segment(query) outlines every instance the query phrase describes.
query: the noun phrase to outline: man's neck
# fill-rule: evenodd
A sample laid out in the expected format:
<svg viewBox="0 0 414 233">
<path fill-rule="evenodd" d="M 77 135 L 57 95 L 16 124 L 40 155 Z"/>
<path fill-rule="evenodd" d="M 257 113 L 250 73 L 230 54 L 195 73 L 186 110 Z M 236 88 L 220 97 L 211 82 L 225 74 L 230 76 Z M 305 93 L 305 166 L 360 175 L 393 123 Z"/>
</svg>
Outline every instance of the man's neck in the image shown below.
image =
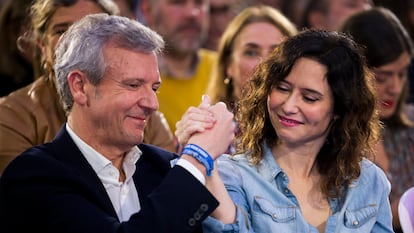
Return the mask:
<svg viewBox="0 0 414 233">
<path fill-rule="evenodd" d="M 170 78 L 179 79 L 187 79 L 191 78 L 194 74 L 197 66 L 199 62 L 199 58 L 197 53 L 194 53 L 182 55 L 174 54 L 166 52 L 159 59 L 159 68 L 162 75 Z"/>
</svg>

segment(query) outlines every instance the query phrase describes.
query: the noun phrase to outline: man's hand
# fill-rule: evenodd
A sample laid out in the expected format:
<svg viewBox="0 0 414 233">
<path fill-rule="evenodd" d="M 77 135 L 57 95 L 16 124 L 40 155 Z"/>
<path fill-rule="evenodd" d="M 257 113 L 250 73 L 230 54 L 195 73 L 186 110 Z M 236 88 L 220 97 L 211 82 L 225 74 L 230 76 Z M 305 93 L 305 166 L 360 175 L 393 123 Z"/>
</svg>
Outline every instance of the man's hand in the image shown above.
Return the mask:
<svg viewBox="0 0 414 233">
<path fill-rule="evenodd" d="M 234 115 L 229 111 L 224 103 L 220 102 L 216 104 L 208 107 L 208 111 L 211 112 L 216 120 L 212 128 L 206 128 L 201 132 L 194 133 L 189 137 L 188 143 L 192 143 L 197 145 L 201 147 L 211 155 L 213 159 L 217 158 L 222 154 L 226 152 L 229 146 L 233 142 L 234 136 L 235 127 L 234 120 Z"/>
<path fill-rule="evenodd" d="M 211 129 L 214 125 L 216 121 L 213 112 L 209 111 L 210 103 L 210 99 L 207 95 L 203 95 L 202 101 L 198 107 L 192 107 L 188 108 L 184 115 L 182 116 L 181 120 L 176 123 L 176 128 L 175 135 L 177 138 L 180 145 L 184 145 L 188 143 L 189 138 L 195 133 L 200 132 L 204 132 L 205 129 Z"/>
</svg>

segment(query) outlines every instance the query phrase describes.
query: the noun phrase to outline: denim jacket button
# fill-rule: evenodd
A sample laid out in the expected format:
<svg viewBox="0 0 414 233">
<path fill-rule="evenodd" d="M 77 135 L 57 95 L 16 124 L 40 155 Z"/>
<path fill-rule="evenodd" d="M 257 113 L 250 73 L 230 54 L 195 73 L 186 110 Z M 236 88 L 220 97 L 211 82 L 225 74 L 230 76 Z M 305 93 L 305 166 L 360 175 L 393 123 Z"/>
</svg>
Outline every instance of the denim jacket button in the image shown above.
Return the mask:
<svg viewBox="0 0 414 233">
<path fill-rule="evenodd" d="M 277 217 L 279 216 L 275 213 L 271 216 L 275 219 L 279 218 Z"/>
<path fill-rule="evenodd" d="M 354 226 L 357 226 L 359 223 L 356 219 L 353 223 Z"/>
</svg>

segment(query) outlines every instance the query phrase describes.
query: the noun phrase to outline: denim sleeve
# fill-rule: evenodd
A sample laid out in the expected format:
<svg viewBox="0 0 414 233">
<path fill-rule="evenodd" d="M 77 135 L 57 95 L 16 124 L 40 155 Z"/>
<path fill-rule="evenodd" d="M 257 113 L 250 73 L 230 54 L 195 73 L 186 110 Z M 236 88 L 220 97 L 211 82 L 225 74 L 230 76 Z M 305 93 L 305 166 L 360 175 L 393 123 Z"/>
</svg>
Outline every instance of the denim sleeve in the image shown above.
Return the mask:
<svg viewBox="0 0 414 233">
<path fill-rule="evenodd" d="M 220 233 L 218 232 L 227 233 L 254 233 L 253 229 L 251 229 L 250 225 L 250 221 L 249 210 L 245 195 L 242 188 L 242 177 L 240 174 L 238 167 L 233 165 L 231 160 L 227 158 L 220 158 L 218 165 L 219 173 L 231 198 L 236 206 L 236 221 L 231 224 L 224 224 L 220 221 L 212 217 L 208 217 L 203 223 L 203 229 L 205 233 Z"/>
<path fill-rule="evenodd" d="M 392 214 L 390 205 L 389 196 L 391 188 L 391 186 L 383 171 L 378 168 L 377 169 L 377 176 L 376 176 L 378 180 L 377 183 L 383 187 L 383 191 L 381 197 L 381 199 L 378 211 L 377 220 L 373 227 L 372 231 L 370 232 L 380 233 L 384 232 L 385 233 L 392 233 L 394 232 L 392 226 Z"/>
</svg>

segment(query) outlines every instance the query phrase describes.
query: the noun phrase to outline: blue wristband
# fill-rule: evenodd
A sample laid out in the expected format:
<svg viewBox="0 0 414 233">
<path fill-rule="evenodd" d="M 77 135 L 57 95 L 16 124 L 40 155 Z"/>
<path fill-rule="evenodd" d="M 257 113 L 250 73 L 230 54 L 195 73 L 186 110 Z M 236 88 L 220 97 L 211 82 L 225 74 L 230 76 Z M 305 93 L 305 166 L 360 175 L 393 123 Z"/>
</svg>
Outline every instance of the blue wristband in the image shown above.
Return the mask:
<svg viewBox="0 0 414 233">
<path fill-rule="evenodd" d="M 208 152 L 207 152 L 196 144 L 187 144 L 183 149 L 182 153 L 180 154 L 185 154 L 193 156 L 196 159 L 206 167 L 206 172 L 207 176 L 211 176 L 211 173 L 214 168 L 214 161 Z"/>
</svg>

